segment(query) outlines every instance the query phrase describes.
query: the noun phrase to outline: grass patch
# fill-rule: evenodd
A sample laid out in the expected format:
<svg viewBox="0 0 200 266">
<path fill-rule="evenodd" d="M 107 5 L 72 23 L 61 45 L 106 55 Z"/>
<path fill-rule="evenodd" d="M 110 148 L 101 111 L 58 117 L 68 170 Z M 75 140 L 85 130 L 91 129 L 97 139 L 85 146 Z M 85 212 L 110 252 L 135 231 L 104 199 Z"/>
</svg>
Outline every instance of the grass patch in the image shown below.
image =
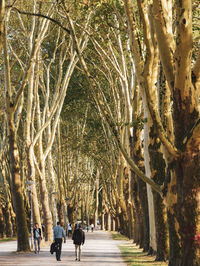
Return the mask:
<svg viewBox="0 0 200 266">
<path fill-rule="evenodd" d="M 142 248 L 141 250 L 139 247 L 132 243 L 132 241 L 125 236 L 117 232 L 111 232 L 112 234 L 112 238 L 115 240 L 121 240 L 126 242 L 121 244 L 120 243 L 119 247 L 121 251 L 123 259 L 127 264 L 127 266 L 144 266 L 142 265 L 151 266 L 167 266 L 168 264 L 168 262 L 159 262 L 155 261 L 156 257 L 157 256 L 149 256 L 148 257 L 147 252 L 142 252 Z"/>
<path fill-rule="evenodd" d="M 139 248 L 134 244 L 129 242 L 130 243 L 126 242 L 128 243 L 122 244 L 119 247 L 121 251 L 123 257 L 128 266 L 140 266 L 144 265 L 149 266 L 167 266 L 168 264 L 168 262 L 159 262 L 155 261 L 156 256 L 148 256 L 147 253 L 141 251 L 143 250 Z"/>
<path fill-rule="evenodd" d="M 129 241 L 129 239 L 125 236 L 117 232 L 111 232 L 112 234 L 112 238 L 115 240 L 125 240 Z"/>
<path fill-rule="evenodd" d="M 0 242 L 3 242 L 16 240 L 16 237 L 12 237 L 8 238 L 0 238 Z"/>
</svg>

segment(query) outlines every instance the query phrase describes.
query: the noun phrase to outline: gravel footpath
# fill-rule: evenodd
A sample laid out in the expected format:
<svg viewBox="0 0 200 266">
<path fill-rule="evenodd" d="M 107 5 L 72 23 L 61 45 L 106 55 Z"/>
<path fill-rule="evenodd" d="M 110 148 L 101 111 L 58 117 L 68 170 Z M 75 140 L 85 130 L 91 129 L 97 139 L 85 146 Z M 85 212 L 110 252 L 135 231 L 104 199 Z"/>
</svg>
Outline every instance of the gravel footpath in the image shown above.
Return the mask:
<svg viewBox="0 0 200 266">
<path fill-rule="evenodd" d="M 27 266 L 53 266 L 62 265 L 69 266 L 73 265 L 82 266 L 115 266 L 126 266 L 126 264 L 123 260 L 119 249 L 117 246 L 125 241 L 119 241 L 113 240 L 109 232 L 101 231 L 95 231 L 93 232 L 85 232 L 86 238 L 85 244 L 82 247 L 82 252 L 81 261 L 75 261 L 75 256 L 74 247 L 73 243 L 71 239 L 67 239 L 66 244 L 63 243 L 62 250 L 61 261 L 56 261 L 55 254 L 51 255 L 49 251 L 50 250 L 49 246 L 47 247 L 41 247 L 41 251 L 40 254 L 35 254 L 34 252 L 26 253 L 16 253 L 17 245 L 16 241 L 4 242 L 0 243 L 0 266 L 7 266 L 5 265 L 14 266 L 22 265 Z"/>
</svg>

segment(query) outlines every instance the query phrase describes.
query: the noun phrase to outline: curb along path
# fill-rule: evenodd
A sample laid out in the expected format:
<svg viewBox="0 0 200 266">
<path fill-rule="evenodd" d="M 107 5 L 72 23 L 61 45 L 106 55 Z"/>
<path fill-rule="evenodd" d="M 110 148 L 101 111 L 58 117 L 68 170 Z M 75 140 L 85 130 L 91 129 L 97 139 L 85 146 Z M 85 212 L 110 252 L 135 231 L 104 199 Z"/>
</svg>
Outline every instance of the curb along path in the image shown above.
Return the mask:
<svg viewBox="0 0 200 266">
<path fill-rule="evenodd" d="M 41 247 L 41 251 L 40 254 L 34 254 L 34 252 L 29 253 L 17 254 L 15 252 L 17 248 L 17 243 L 14 241 L 4 242 L 0 243 L 0 266 L 16 266 L 20 265 L 29 266 L 51 266 L 62 265 L 69 266 L 73 265 L 86 266 L 111 266 L 126 266 L 126 264 L 123 260 L 119 249 L 120 248 L 116 247 L 124 241 L 119 241 L 113 240 L 109 232 L 101 231 L 95 231 L 93 232 L 85 232 L 86 238 L 85 244 L 82 247 L 82 254 L 81 261 L 75 261 L 74 247 L 73 243 L 71 239 L 67 239 L 66 243 L 63 243 L 62 250 L 61 261 L 56 261 L 55 254 L 51 255 L 50 252 L 50 247 Z"/>
</svg>

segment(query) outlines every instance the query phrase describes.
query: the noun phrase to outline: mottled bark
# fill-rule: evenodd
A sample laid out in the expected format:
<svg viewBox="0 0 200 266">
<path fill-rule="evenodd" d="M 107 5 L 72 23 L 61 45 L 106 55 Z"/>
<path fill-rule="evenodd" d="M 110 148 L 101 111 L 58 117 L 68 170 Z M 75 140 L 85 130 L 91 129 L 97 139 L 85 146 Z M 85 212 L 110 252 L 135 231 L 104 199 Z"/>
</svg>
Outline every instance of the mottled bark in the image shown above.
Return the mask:
<svg viewBox="0 0 200 266">
<path fill-rule="evenodd" d="M 41 162 L 41 174 L 39 177 L 39 184 L 41 200 L 43 215 L 44 218 L 45 232 L 46 233 L 45 238 L 46 241 L 52 241 L 53 237 L 52 224 L 52 218 L 49 206 L 49 198 L 47 188 L 45 175 L 44 166 L 43 162 Z"/>
<path fill-rule="evenodd" d="M 148 205 L 147 192 L 146 185 L 141 179 L 137 177 L 138 189 L 139 197 L 142 210 L 143 229 L 144 234 L 143 249 L 144 253 L 145 252 L 149 251 L 150 243 L 150 239 L 149 222 L 149 216 Z"/>
<path fill-rule="evenodd" d="M 144 222 L 143 218 L 143 214 L 141 204 L 139 197 L 138 184 L 137 179 L 134 173 L 132 171 L 132 187 L 131 185 L 132 191 L 132 195 L 134 203 L 134 212 L 135 216 L 134 227 L 134 242 L 142 248 L 144 248 L 144 226 L 143 222 Z M 146 239 L 146 234 L 145 237 Z M 147 251 L 146 249 L 145 251 Z M 148 240 L 149 242 L 149 239 Z M 145 244 L 146 246 L 146 243 Z"/>
<path fill-rule="evenodd" d="M 105 214 L 103 211 L 101 214 L 101 230 L 105 230 Z"/>
<path fill-rule="evenodd" d="M 13 232 L 15 228 L 14 227 L 15 224 L 12 223 L 12 220 L 10 208 L 10 203 L 6 203 L 6 205 L 4 209 L 4 214 L 5 220 L 4 218 L 5 224 L 6 236 L 8 237 L 12 237 L 14 232 Z"/>
<path fill-rule="evenodd" d="M 15 227 L 15 212 L 14 214 L 12 203 L 11 188 L 7 179 L 6 176 L 10 174 L 8 172 L 6 169 L 6 164 L 3 164 L 2 172 L 3 180 L 3 185 L 4 183 L 3 189 L 5 197 L 5 201 L 3 210 L 4 214 L 5 227 L 6 231 L 6 236 L 8 237 L 12 237 L 14 233 Z M 10 176 L 9 177 L 10 179 Z"/>
<path fill-rule="evenodd" d="M 3 213 L 2 206 L 0 206 L 0 237 L 3 238 L 5 237 L 5 226 L 4 217 Z"/>
<path fill-rule="evenodd" d="M 158 261 L 162 261 L 166 260 L 167 256 L 167 232 L 166 215 L 166 211 L 165 206 L 163 200 L 159 194 L 155 192 L 153 192 L 154 202 L 155 215 L 156 237 L 157 246 L 156 259 Z M 152 177 L 156 183 L 160 185 L 164 182 L 165 174 L 165 162 L 163 156 L 161 152 L 159 152 L 159 146 L 162 145 L 158 142 L 149 146 L 151 157 Z"/>
<path fill-rule="evenodd" d="M 102 188 L 102 192 L 101 207 L 101 230 L 105 230 L 105 193 L 104 188 Z"/>
<path fill-rule="evenodd" d="M 4 33 L 4 24 L 5 8 L 5 0 L 0 0 L 0 55 L 2 52 L 3 43 Z"/>
<path fill-rule="evenodd" d="M 106 217 L 106 230 L 111 231 L 111 216 L 109 212 L 107 212 Z"/>
<path fill-rule="evenodd" d="M 178 232 L 181 237 L 181 265 L 199 265 L 199 260 L 198 256 L 199 252 L 199 247 L 196 241 L 196 237 L 199 232 L 199 205 L 200 170 L 199 165 L 200 158 L 199 151 L 200 138 L 199 140 L 199 126 L 200 116 L 198 107 L 200 106 L 197 97 L 197 92 L 192 85 L 191 74 L 192 40 L 192 5 L 191 1 L 184 1 L 182 2 L 177 2 L 177 33 L 175 57 L 175 69 L 176 73 L 175 84 L 173 93 L 174 109 L 174 114 L 173 112 L 176 145 L 180 149 L 182 153 L 179 159 L 174 164 L 174 168 L 177 181 L 176 187 L 177 191 L 177 209 L 176 216 L 179 226 Z"/>
<path fill-rule="evenodd" d="M 98 217 L 99 201 L 99 170 L 97 170 L 96 178 L 95 183 L 95 203 L 94 218 L 94 225 L 96 228 L 97 224 Z"/>
<path fill-rule="evenodd" d="M 9 130 L 10 128 L 9 137 L 10 161 L 11 165 L 12 181 L 12 189 L 14 197 L 14 201 L 16 217 L 17 239 L 17 251 L 28 251 L 30 250 L 29 241 L 29 237 L 27 228 L 26 215 L 24 206 L 24 202 L 22 192 L 20 173 L 19 164 L 19 154 L 17 145 L 16 134 L 15 130 L 13 130 L 13 120 L 9 120 Z"/>
<path fill-rule="evenodd" d="M 60 123 L 58 123 L 57 132 L 57 141 L 58 145 L 57 152 L 58 156 L 57 157 L 57 170 L 58 188 L 59 193 L 58 198 L 58 217 L 60 222 L 64 227 L 64 209 L 65 205 L 64 192 L 64 188 L 62 172 L 62 156 L 61 142 Z"/>
<path fill-rule="evenodd" d="M 135 189 L 138 195 L 141 207 L 141 213 L 143 229 L 143 247 L 142 245 L 143 251 L 148 252 L 149 250 L 150 239 L 149 224 L 149 212 L 148 205 L 147 192 L 146 183 L 142 181 L 139 177 L 132 173 L 132 177 L 133 175 L 138 186 Z M 131 157 L 132 157 L 138 166 L 143 172 L 144 170 L 144 160 L 142 152 L 143 148 L 142 147 L 142 135 L 141 137 L 142 132 L 139 128 L 135 127 L 134 128 L 133 132 L 133 136 L 130 140 Z M 133 109 L 134 113 L 133 114 L 133 119 L 134 121 L 138 119 L 140 114 L 140 110 L 142 102 L 141 101 L 138 89 L 138 86 L 135 86 Z M 132 181 L 134 185 L 134 180 L 132 180 Z M 137 209 L 136 211 L 136 216 L 137 214 Z"/>
<path fill-rule="evenodd" d="M 68 213 L 68 217 L 69 223 L 74 224 L 75 224 L 75 209 L 72 203 L 69 203 L 67 207 Z"/>
</svg>

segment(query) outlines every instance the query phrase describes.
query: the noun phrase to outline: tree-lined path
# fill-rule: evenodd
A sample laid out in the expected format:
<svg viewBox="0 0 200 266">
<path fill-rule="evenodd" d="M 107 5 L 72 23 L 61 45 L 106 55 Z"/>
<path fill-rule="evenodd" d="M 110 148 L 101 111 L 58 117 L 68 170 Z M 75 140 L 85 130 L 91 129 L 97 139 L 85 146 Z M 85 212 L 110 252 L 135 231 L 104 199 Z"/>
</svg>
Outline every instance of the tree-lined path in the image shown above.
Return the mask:
<svg viewBox="0 0 200 266">
<path fill-rule="evenodd" d="M 61 262 L 56 262 L 55 255 L 51 255 L 49 251 L 49 247 L 42 247 L 40 254 L 29 253 L 15 254 L 17 241 L 12 241 L 0 243 L 0 265 L 3 266 L 9 265 L 12 266 L 24 265 L 22 266 L 34 266 L 38 265 L 45 266 L 63 265 L 67 266 L 74 265 L 84 266 L 88 265 L 92 265 L 99 266 L 97 265 L 106 266 L 110 265 L 123 266 L 127 265 L 123 261 L 120 251 L 117 246 L 123 241 L 116 241 L 112 239 L 110 233 L 101 231 L 92 232 L 86 232 L 86 240 L 85 244 L 82 248 L 82 258 L 80 262 L 75 261 L 74 251 L 74 247 L 73 243 L 71 239 L 67 239 L 66 244 L 63 244 Z"/>
<path fill-rule="evenodd" d="M 0 0 L 0 240 L 16 237 L 18 242 L 12 249 L 12 260 L 15 251 L 26 253 L 17 256 L 14 265 L 25 257 L 36 265 L 41 265 L 41 260 L 46 265 L 54 259 L 45 248 L 39 256 L 33 256 L 30 252 L 29 238 L 36 222 L 43 229 L 46 246 L 53 240 L 53 228 L 58 220 L 66 231 L 70 223 L 74 229 L 76 223 L 81 223 L 83 228 L 91 224 L 103 230 L 120 232 L 143 250 L 145 254 L 155 254 L 156 263 L 168 261 L 168 266 L 200 266 L 200 90 L 200 58 L 199 33 L 200 1 L 140 0 L 85 0 L 81 1 L 63 0 Z M 117 265 L 107 247 L 105 257 L 98 239 L 95 243 L 100 255 L 94 256 L 97 252 L 90 249 L 90 241 L 84 248 L 85 260 L 96 266 L 95 260 L 102 264 Z M 64 246 L 64 261 L 71 259 L 69 265 L 73 264 L 73 247 L 71 242 Z M 135 256 L 133 249 L 125 253 Z"/>
</svg>

